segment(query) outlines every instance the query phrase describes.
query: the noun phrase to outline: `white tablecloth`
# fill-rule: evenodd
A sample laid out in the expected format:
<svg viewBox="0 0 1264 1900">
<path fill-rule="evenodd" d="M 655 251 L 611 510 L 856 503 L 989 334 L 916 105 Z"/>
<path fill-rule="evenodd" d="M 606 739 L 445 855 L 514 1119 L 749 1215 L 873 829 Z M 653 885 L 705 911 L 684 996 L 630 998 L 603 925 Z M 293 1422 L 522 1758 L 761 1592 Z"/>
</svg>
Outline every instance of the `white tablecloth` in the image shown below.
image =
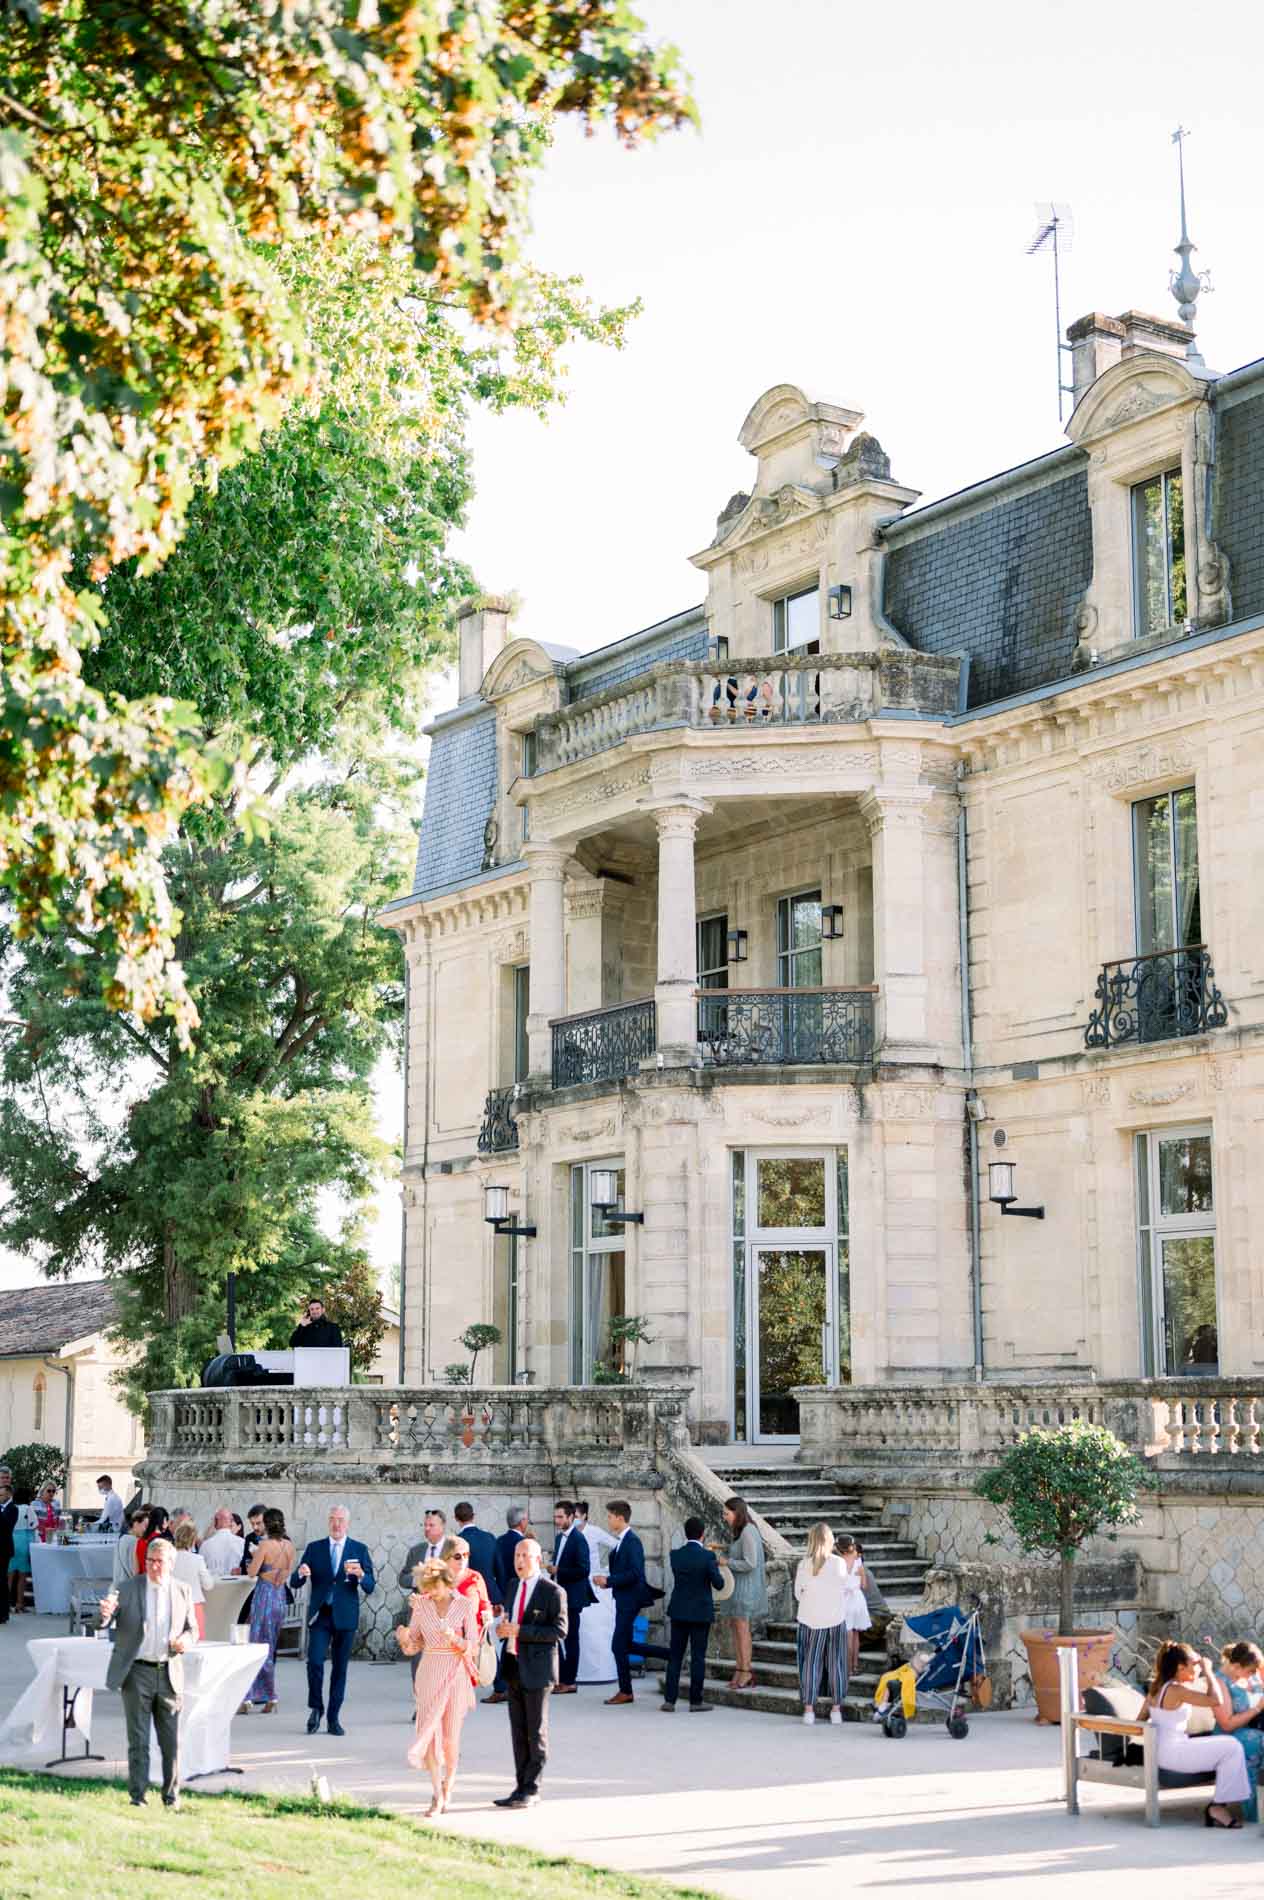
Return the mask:
<svg viewBox="0 0 1264 1900">
<path fill-rule="evenodd" d="M 104 1689 L 112 1648 L 109 1641 L 69 1636 L 28 1641 L 27 1649 L 37 1674 L 0 1728 L 0 1764 L 27 1767 L 48 1763 L 62 1752 L 62 1687 L 79 1690 L 74 1707 L 74 1726 L 81 1741 L 90 1741 L 93 1691 Z M 215 1772 L 229 1765 L 232 1718 L 268 1652 L 265 1644 L 208 1643 L 196 1645 L 184 1658 L 184 1691 L 180 1727 L 180 1764 L 182 1779 Z M 160 1782 L 161 1772 L 156 1740 L 151 1733 L 151 1779 Z M 68 1750 L 73 1754 L 75 1743 L 68 1736 Z"/>
<path fill-rule="evenodd" d="M 70 1611 L 70 1587 L 73 1582 L 84 1579 L 105 1582 L 111 1580 L 117 1540 L 111 1536 L 66 1546 L 32 1541 L 30 1551 L 35 1609 L 37 1613 L 68 1615 Z"/>
</svg>

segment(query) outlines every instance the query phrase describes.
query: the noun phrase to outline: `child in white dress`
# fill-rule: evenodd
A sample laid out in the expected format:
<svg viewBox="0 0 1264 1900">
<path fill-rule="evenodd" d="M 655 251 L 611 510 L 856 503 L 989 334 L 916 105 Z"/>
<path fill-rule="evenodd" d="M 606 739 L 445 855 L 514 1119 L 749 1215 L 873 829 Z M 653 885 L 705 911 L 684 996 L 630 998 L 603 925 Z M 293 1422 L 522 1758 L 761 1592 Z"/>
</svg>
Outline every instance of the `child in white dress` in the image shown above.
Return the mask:
<svg viewBox="0 0 1264 1900">
<path fill-rule="evenodd" d="M 865 1598 L 865 1569 L 854 1540 L 851 1536 L 843 1536 L 838 1540 L 837 1551 L 844 1565 L 844 1621 L 848 1634 L 848 1673 L 853 1675 L 858 1669 L 860 1632 L 870 1628 L 872 1621 Z"/>
</svg>

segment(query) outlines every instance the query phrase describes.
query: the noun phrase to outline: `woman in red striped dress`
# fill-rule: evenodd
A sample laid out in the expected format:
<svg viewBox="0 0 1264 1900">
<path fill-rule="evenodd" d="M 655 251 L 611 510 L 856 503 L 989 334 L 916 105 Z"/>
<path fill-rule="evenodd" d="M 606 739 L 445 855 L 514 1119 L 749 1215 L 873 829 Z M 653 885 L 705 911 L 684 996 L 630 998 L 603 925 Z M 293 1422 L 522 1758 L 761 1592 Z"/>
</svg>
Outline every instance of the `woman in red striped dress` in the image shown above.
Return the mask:
<svg viewBox="0 0 1264 1900">
<path fill-rule="evenodd" d="M 450 1801 L 459 1760 L 460 1734 L 466 1714 L 473 1705 L 478 1643 L 478 1611 L 476 1599 L 453 1588 L 447 1563 L 432 1559 L 414 1571 L 416 1590 L 410 1599 L 412 1615 L 408 1627 L 397 1632 L 400 1648 L 409 1655 L 422 1651 L 415 1679 L 416 1730 L 407 1758 L 413 1767 L 430 1769 L 434 1793 L 426 1818 L 442 1814 Z"/>
</svg>

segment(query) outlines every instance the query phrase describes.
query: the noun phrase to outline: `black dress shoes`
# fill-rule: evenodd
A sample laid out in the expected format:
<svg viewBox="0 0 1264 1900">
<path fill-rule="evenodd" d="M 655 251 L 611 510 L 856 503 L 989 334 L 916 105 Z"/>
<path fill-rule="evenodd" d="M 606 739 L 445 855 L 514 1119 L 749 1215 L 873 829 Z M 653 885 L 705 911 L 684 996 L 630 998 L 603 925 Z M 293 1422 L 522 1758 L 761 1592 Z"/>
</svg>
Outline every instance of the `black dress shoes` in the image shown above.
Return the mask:
<svg viewBox="0 0 1264 1900">
<path fill-rule="evenodd" d="M 538 1804 L 539 1796 L 533 1793 L 516 1793 L 510 1797 L 497 1801 L 496 1805 L 512 1810 L 531 1808 Z"/>
<path fill-rule="evenodd" d="M 327 1733 L 336 1737 L 343 1737 L 345 1734 L 345 1730 L 339 1722 L 330 1719 L 327 1724 Z"/>
<path fill-rule="evenodd" d="M 319 1730 L 321 1720 L 321 1716 L 320 1712 L 314 1710 L 309 1713 L 306 1725 L 306 1733 L 313 1734 Z"/>
<path fill-rule="evenodd" d="M 495 1799 L 494 1803 L 497 1807 L 506 1808 L 520 1805 L 523 1798 L 520 1790 L 515 1790 L 511 1795 Z"/>
</svg>

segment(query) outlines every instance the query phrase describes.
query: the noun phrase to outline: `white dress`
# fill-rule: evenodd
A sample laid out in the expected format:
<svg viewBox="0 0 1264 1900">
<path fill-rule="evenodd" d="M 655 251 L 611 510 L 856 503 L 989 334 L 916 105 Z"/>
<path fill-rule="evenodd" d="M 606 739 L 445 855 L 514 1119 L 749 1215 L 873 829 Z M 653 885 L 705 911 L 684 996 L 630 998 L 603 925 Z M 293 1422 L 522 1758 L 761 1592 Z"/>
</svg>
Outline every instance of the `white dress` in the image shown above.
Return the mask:
<svg viewBox="0 0 1264 1900">
<path fill-rule="evenodd" d="M 577 1679 L 579 1683 L 605 1683 L 616 1680 L 617 1674 L 612 1648 L 615 1619 L 613 1591 L 592 1585 L 597 1602 L 584 1609 L 580 1625 L 580 1655 Z M 584 1535 L 589 1547 L 592 1575 L 605 1574 L 606 1554 L 617 1542 L 609 1533 L 590 1524 L 584 1527 Z"/>
<path fill-rule="evenodd" d="M 843 1587 L 844 1597 L 844 1624 L 848 1630 L 864 1631 L 870 1628 L 872 1621 L 864 1595 L 861 1574 L 862 1565 L 858 1560 L 853 1569 L 845 1557 L 843 1561 L 844 1577 Z"/>
<path fill-rule="evenodd" d="M 1188 1773 L 1215 1772 L 1214 1801 L 1219 1803 L 1248 1801 L 1250 1794 L 1250 1784 L 1244 1749 L 1231 1733 L 1191 1737 L 1186 1733 L 1190 1710 L 1187 1704 L 1165 1709 L 1155 1700 L 1150 1704 L 1149 1719 L 1158 1732 L 1157 1761 L 1159 1768 Z"/>
</svg>

